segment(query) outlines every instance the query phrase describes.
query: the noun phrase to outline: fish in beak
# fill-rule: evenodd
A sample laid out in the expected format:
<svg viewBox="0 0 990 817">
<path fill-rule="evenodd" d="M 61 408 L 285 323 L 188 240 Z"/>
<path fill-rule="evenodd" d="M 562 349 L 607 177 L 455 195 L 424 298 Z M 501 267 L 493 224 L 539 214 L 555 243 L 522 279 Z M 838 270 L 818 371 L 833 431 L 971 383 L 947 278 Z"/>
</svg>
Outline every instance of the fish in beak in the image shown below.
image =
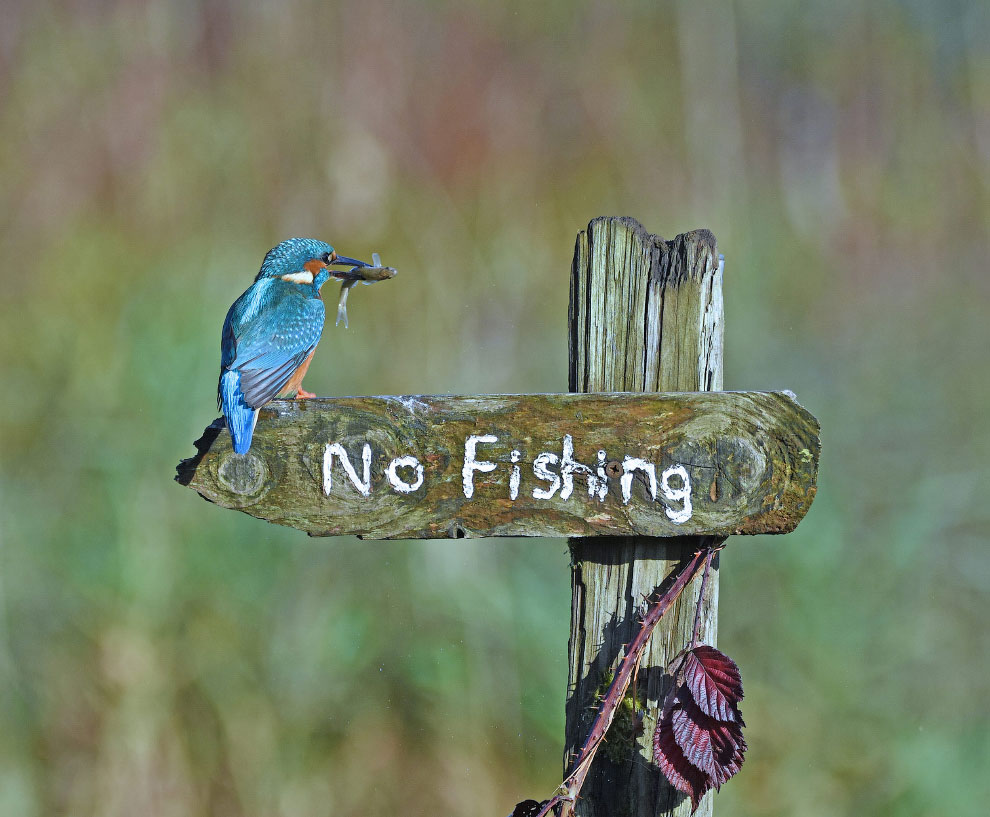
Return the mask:
<svg viewBox="0 0 990 817">
<path fill-rule="evenodd" d="M 372 264 L 338 255 L 331 264 L 350 265 L 351 269 L 332 272 L 333 277 L 338 278 L 342 283 L 335 326 L 343 320 L 346 329 L 348 325 L 346 303 L 350 290 L 358 283 L 369 285 L 376 282 L 391 279 L 398 273 L 393 267 L 382 266 L 379 253 L 372 253 Z"/>
</svg>

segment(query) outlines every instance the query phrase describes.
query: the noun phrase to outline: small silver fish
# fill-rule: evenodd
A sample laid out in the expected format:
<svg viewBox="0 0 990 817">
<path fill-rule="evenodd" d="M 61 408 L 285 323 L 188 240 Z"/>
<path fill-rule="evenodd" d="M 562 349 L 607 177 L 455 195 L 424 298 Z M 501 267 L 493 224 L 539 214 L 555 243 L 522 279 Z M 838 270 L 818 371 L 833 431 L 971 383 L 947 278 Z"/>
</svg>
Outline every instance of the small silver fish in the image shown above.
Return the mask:
<svg viewBox="0 0 990 817">
<path fill-rule="evenodd" d="M 350 269 L 347 274 L 348 278 L 342 283 L 335 326 L 343 320 L 346 329 L 348 326 L 346 303 L 350 290 L 358 283 L 369 285 L 376 282 L 391 279 L 397 274 L 397 270 L 391 267 L 382 266 L 379 253 L 372 253 L 372 265 L 356 266 Z"/>
</svg>

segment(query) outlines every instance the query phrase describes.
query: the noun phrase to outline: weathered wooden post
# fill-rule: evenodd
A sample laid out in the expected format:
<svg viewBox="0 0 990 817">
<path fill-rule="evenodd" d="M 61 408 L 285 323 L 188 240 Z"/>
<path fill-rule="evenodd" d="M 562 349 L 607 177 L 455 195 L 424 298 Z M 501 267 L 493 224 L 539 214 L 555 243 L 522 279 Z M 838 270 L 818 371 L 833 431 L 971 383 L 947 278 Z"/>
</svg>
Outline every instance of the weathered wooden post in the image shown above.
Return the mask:
<svg viewBox="0 0 990 817">
<path fill-rule="evenodd" d="M 460 396 L 391 396 L 275 401 L 262 408 L 249 453 L 236 455 L 222 419 L 216 420 L 196 443 L 197 455 L 179 464 L 176 479 L 216 504 L 320 536 L 352 534 L 373 539 L 515 536 L 577 537 L 572 548 L 573 591 L 567 733 L 568 756 L 580 746 L 599 695 L 634 628 L 641 599 L 655 591 L 684 557 L 731 534 L 788 533 L 804 517 L 815 494 L 819 448 L 817 421 L 786 392 L 720 392 L 722 347 L 721 265 L 712 234 L 700 230 L 664 243 L 630 219 L 602 218 L 579 235 L 573 266 L 570 317 L 570 390 L 594 393 Z M 691 641 L 698 587 L 691 585 L 661 620 L 639 669 L 635 699 L 644 701 L 645 722 L 637 725 L 633 708 L 612 723 L 605 752 L 597 740 L 578 766 L 584 788 L 571 777 L 565 806 L 594 816 L 686 814 L 691 806 L 667 784 L 652 761 L 649 745 L 670 658 Z M 701 641 L 714 643 L 717 572 L 707 582 Z M 631 674 L 632 656 L 614 686 L 616 701 Z"/>
<path fill-rule="evenodd" d="M 570 300 L 570 390 L 577 392 L 688 392 L 721 390 L 723 329 L 722 270 L 714 236 L 706 230 L 693 231 L 668 242 L 648 233 L 636 220 L 626 218 L 597 218 L 578 236 L 573 263 Z M 571 541 L 572 595 L 565 765 L 585 740 L 598 698 L 635 629 L 642 599 L 653 593 L 679 562 L 706 543 L 695 537 L 576 538 Z M 674 655 L 690 641 L 701 578 L 691 583 L 657 627 L 640 665 L 637 708 L 645 713 L 642 730 L 632 729 L 632 707 L 615 726 L 606 751 L 599 752 L 577 807 L 578 815 L 647 817 L 690 813 L 692 804 L 667 783 L 652 760 L 652 736 L 666 689 L 664 673 Z M 701 633 L 703 642 L 715 645 L 717 627 L 718 573 L 715 569 L 707 581 Z M 716 452 L 710 464 L 699 464 L 706 478 L 699 488 L 713 500 L 732 490 Z M 711 814 L 711 798 L 708 794 L 697 814 Z"/>
</svg>

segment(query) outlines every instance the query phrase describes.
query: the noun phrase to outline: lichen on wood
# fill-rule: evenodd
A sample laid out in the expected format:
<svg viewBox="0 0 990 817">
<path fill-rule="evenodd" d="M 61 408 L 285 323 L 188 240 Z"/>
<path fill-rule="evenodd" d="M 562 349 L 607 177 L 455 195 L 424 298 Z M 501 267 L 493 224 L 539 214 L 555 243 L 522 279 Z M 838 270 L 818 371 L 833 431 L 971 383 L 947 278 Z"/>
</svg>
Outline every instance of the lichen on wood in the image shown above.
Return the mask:
<svg viewBox="0 0 990 817">
<path fill-rule="evenodd" d="M 570 299 L 570 390 L 578 392 L 629 391 L 716 391 L 722 388 L 723 315 L 722 292 L 723 265 L 712 233 L 700 229 L 667 241 L 648 232 L 635 219 L 606 217 L 593 220 L 577 237 L 572 268 Z M 612 539 L 580 538 L 571 540 L 572 596 L 565 743 L 565 772 L 587 736 L 594 713 L 594 694 L 602 678 L 613 670 L 637 628 L 639 606 L 691 553 L 721 540 L 704 537 L 654 538 L 640 535 Z M 692 805 L 669 784 L 653 762 L 651 738 L 668 681 L 665 670 L 676 653 L 690 640 L 701 587 L 695 580 L 666 613 L 651 637 L 640 664 L 639 678 L 646 695 L 642 731 L 623 757 L 597 757 L 575 806 L 580 817 L 688 815 Z M 714 645 L 717 627 L 718 575 L 714 570 L 702 600 L 701 639 Z M 779 530 L 797 519 L 782 510 L 799 497 L 787 489 L 779 497 L 766 494 L 769 528 Z M 748 459 L 745 444 L 716 445 L 717 462 L 741 465 Z M 717 505 L 735 489 L 732 481 L 716 477 L 706 488 L 709 501 Z M 703 799 L 698 815 L 711 814 L 711 796 Z M 806 508 L 815 490 L 810 487 L 801 496 Z M 765 442 L 754 441 L 753 453 L 765 453 Z M 797 473 L 802 467 L 798 448 L 793 460 Z M 817 439 L 811 450 L 817 464 Z M 708 530 L 712 534 L 743 532 Z"/>
<path fill-rule="evenodd" d="M 813 417 L 785 393 L 735 393 L 539 395 L 361 397 L 274 402 L 262 410 L 249 454 L 235 455 L 221 419 L 212 425 L 197 444 L 200 453 L 179 465 L 177 478 L 214 503 L 317 535 L 355 534 L 370 538 L 424 538 L 496 536 L 585 536 L 779 533 L 791 530 L 807 510 L 814 495 L 817 460 L 800 452 L 817 450 L 817 424 Z M 363 456 L 369 457 L 367 480 L 363 470 Z"/>
</svg>

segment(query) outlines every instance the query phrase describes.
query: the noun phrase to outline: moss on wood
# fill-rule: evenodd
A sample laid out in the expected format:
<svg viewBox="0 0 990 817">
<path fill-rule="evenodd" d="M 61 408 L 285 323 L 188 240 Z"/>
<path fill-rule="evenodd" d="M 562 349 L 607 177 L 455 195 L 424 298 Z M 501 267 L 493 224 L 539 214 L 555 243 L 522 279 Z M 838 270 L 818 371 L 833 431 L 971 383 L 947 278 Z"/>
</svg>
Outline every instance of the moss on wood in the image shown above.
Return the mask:
<svg viewBox="0 0 990 817">
<path fill-rule="evenodd" d="M 199 440 L 197 456 L 180 464 L 177 478 L 212 502 L 316 535 L 356 534 L 371 538 L 427 538 L 497 536 L 674 536 L 687 534 L 780 533 L 790 531 L 805 513 L 814 495 L 818 444 L 816 420 L 785 393 L 641 394 L 367 397 L 274 402 L 262 412 L 249 454 L 236 455 L 220 419 Z M 589 495 L 587 475 L 573 473 L 573 493 L 564 500 L 560 486 L 551 499 L 537 499 L 533 490 L 552 486 L 534 474 L 533 460 L 544 451 L 561 459 L 565 434 L 572 438 L 575 460 L 595 470 L 599 449 L 606 451 L 607 492 L 603 499 Z M 685 509 L 682 501 L 669 501 L 660 489 L 653 501 L 646 474 L 636 470 L 628 504 L 621 493 L 624 457 L 638 457 L 654 465 L 658 483 L 664 469 L 682 463 L 691 479 L 691 517 L 678 525 L 669 512 Z M 360 478 L 363 445 L 371 445 L 370 496 L 362 496 L 335 459 L 329 496 L 324 492 L 324 453 L 329 443 L 341 443 Z M 422 486 L 405 494 L 394 488 L 385 475 L 392 459 L 412 455 L 423 468 Z M 473 472 L 474 496 L 466 498 L 462 479 L 467 437 L 490 434 L 498 441 L 477 444 L 477 460 L 495 463 L 495 470 Z M 394 471 L 406 487 L 416 482 L 414 467 L 405 464 Z M 518 497 L 510 499 L 510 479 L 515 465 L 520 469 Z M 550 462 L 547 470 L 559 476 L 561 464 Z"/>
</svg>

